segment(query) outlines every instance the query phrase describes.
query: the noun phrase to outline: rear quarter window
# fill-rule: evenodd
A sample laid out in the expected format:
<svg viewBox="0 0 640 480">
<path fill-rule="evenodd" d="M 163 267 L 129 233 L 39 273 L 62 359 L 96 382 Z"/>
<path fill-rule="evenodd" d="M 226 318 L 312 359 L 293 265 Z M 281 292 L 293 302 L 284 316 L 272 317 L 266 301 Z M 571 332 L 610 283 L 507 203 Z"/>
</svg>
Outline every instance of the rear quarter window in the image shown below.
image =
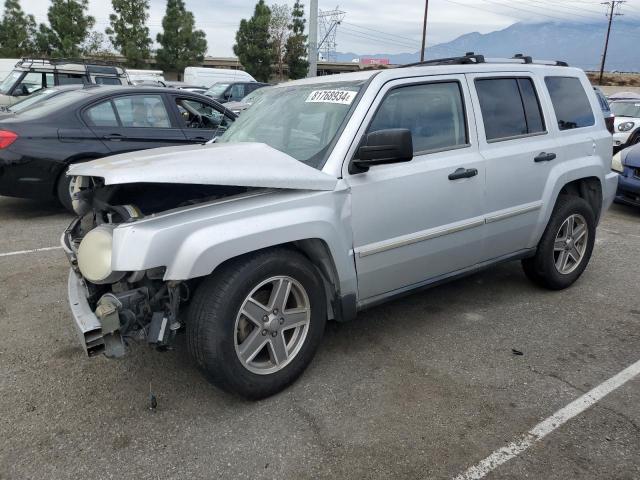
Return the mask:
<svg viewBox="0 0 640 480">
<path fill-rule="evenodd" d="M 567 130 L 591 126 L 595 124 L 595 119 L 590 102 L 579 79 L 574 77 L 547 76 L 545 80 L 555 112 L 558 124 L 559 130 Z"/>
</svg>

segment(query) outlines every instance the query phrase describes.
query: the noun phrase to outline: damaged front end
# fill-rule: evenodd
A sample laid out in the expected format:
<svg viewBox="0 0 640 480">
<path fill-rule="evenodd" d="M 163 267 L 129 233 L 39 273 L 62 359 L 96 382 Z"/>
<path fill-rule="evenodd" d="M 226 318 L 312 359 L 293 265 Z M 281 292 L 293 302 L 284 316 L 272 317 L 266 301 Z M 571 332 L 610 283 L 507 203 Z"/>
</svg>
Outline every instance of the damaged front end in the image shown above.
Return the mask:
<svg viewBox="0 0 640 480">
<path fill-rule="evenodd" d="M 74 181 L 73 204 L 78 216 L 64 232 L 61 241 L 71 265 L 68 283 L 69 302 L 82 345 L 89 356 L 103 354 L 111 358 L 122 357 L 131 343 L 146 343 L 162 350 L 169 348 L 178 330 L 182 327 L 181 308 L 189 299 L 191 287 L 195 281 L 168 281 L 164 279 L 165 267 L 161 266 L 142 271 L 111 271 L 113 230 L 123 224 L 129 224 L 164 212 L 247 192 L 247 187 L 223 187 L 206 185 L 144 184 L 104 185 L 100 178 L 78 177 Z"/>
</svg>

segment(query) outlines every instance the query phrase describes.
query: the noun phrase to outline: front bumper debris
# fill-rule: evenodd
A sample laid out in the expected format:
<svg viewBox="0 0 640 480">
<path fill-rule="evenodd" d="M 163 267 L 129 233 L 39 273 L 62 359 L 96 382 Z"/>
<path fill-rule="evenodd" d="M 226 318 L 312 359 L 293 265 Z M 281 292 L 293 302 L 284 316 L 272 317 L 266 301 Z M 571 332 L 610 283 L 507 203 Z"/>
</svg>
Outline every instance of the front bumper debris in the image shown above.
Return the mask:
<svg viewBox="0 0 640 480">
<path fill-rule="evenodd" d="M 69 304 L 77 331 L 79 335 L 80 342 L 88 356 L 90 357 L 105 353 L 105 343 L 103 335 L 101 322 L 92 310 L 87 300 L 85 292 L 85 287 L 81 280 L 76 275 L 73 270 L 70 270 L 68 278 L 68 292 Z"/>
</svg>

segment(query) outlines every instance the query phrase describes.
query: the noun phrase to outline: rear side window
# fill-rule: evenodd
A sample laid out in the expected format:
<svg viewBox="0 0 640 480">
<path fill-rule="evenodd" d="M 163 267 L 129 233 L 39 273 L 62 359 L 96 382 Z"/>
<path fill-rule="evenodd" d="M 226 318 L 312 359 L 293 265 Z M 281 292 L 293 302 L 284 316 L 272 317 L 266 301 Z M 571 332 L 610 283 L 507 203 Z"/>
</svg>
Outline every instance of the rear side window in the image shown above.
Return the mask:
<svg viewBox="0 0 640 480">
<path fill-rule="evenodd" d="M 387 129 L 404 128 L 411 130 L 414 149 L 414 153 L 458 147 L 467 145 L 467 136 L 466 123 L 461 90 L 458 82 L 442 82 L 428 84 L 407 86 L 394 89 L 386 96 L 374 117 L 367 133 Z"/>
<path fill-rule="evenodd" d="M 114 100 L 115 107 L 123 127 L 165 128 L 171 127 L 168 114 L 161 96 L 159 95 L 132 95 L 118 98 Z"/>
<path fill-rule="evenodd" d="M 95 77 L 95 82 L 96 84 L 109 85 L 120 85 L 122 84 L 120 79 L 119 78 L 111 77 Z"/>
<path fill-rule="evenodd" d="M 57 75 L 58 85 L 81 84 L 87 83 L 85 75 L 75 74 L 68 74 L 58 73 Z"/>
<path fill-rule="evenodd" d="M 98 127 L 118 127 L 118 122 L 110 100 L 101 103 L 90 108 L 86 112 L 87 118 L 92 125 Z"/>
<path fill-rule="evenodd" d="M 559 77 L 552 76 L 544 78 L 547 86 L 556 115 L 558 125 L 560 130 L 565 130 L 590 126 L 595 125 L 595 118 L 589 100 L 579 79 L 572 77 Z"/>
<path fill-rule="evenodd" d="M 528 78 L 492 78 L 488 79 L 476 79 L 475 84 L 481 109 L 485 131 L 487 141 L 496 141 L 526 135 L 530 135 L 545 132 L 545 126 L 539 101 L 532 80 Z"/>
</svg>

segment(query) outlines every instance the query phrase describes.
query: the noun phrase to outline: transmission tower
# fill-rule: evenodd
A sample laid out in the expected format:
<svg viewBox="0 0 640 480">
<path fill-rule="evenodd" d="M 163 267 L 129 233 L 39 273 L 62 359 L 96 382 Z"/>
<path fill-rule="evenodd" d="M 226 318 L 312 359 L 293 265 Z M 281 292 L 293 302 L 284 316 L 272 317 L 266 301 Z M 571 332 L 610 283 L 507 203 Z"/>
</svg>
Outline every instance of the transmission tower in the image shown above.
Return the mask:
<svg viewBox="0 0 640 480">
<path fill-rule="evenodd" d="M 319 39 L 318 46 L 318 51 L 323 59 L 326 61 L 335 61 L 335 53 L 337 48 L 337 44 L 336 40 L 338 27 L 343 20 L 346 14 L 346 12 L 340 10 L 338 6 L 335 9 L 326 11 L 320 10 L 318 14 Z"/>
</svg>

